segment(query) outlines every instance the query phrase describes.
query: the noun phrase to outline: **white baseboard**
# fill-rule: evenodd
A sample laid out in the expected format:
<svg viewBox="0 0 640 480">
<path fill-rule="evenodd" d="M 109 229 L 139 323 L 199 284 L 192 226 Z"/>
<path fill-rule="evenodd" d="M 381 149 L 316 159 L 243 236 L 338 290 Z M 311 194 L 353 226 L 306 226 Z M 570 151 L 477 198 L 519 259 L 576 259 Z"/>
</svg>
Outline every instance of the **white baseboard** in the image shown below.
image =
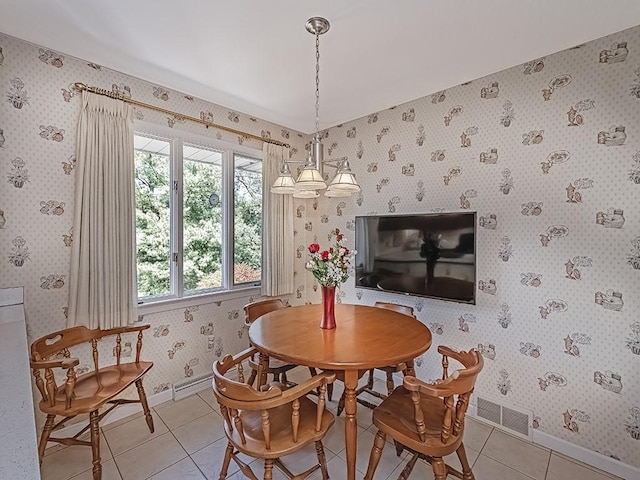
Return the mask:
<svg viewBox="0 0 640 480">
<path fill-rule="evenodd" d="M 120 405 L 114 409 L 101 420 L 100 425 L 102 427 L 136 413 L 142 411 L 142 406 L 138 403 Z M 65 427 L 55 432 L 52 436 L 61 437 L 72 437 L 80 431 L 86 426 L 86 422 L 78 422 Z M 172 399 L 172 391 L 169 389 L 147 397 L 148 404 L 150 408 Z M 54 442 L 48 442 L 47 447 L 59 444 Z"/>
<path fill-rule="evenodd" d="M 610 457 L 540 431 L 534 430 L 533 437 L 534 443 L 550 449 L 616 476 L 620 477 L 626 480 L 635 480 L 640 479 L 640 469 L 627 464 Z"/>
<path fill-rule="evenodd" d="M 611 457 L 602 454 L 543 432 L 533 429 L 533 443 L 562 454 L 568 457 L 603 471 L 622 478 L 626 480 L 636 480 L 640 479 L 640 469 L 624 463 Z M 483 418 L 467 413 L 467 416 L 479 422 L 494 428 L 496 426 L 486 421 Z"/>
</svg>

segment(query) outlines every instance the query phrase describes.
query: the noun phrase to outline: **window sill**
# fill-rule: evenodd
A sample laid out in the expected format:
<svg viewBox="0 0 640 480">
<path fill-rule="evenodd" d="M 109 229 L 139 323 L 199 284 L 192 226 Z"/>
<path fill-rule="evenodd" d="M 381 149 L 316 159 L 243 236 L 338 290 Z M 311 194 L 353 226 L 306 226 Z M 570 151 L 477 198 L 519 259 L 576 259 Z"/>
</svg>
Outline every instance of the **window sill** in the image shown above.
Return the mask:
<svg viewBox="0 0 640 480">
<path fill-rule="evenodd" d="M 182 309 L 194 306 L 226 301 L 249 296 L 260 296 L 261 286 L 247 286 L 221 292 L 210 293 L 179 298 L 152 300 L 137 305 L 137 315 L 147 315 Z"/>
</svg>

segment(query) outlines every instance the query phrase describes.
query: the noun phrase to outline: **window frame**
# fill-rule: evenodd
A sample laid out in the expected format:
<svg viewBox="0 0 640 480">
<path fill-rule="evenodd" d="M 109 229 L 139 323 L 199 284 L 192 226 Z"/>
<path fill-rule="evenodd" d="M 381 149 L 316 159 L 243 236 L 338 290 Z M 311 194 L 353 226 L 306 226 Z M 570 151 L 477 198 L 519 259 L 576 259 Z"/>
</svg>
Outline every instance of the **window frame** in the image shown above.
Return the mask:
<svg viewBox="0 0 640 480">
<path fill-rule="evenodd" d="M 170 249 L 169 254 L 170 262 L 170 293 L 141 297 L 136 293 L 139 314 L 149 314 L 178 308 L 182 308 L 252 295 L 259 292 L 261 281 L 234 285 L 234 226 L 235 196 L 234 183 L 236 154 L 264 161 L 262 150 L 232 143 L 188 131 L 162 126 L 139 120 L 134 120 L 134 135 L 166 141 L 170 144 L 169 168 L 170 174 L 169 184 L 170 188 Z M 183 150 L 184 144 L 219 151 L 222 155 L 222 190 L 220 199 L 222 211 L 222 286 L 188 292 L 184 291 L 184 253 L 183 216 L 184 212 L 183 169 L 184 162 Z M 173 255 L 177 253 L 177 261 Z"/>
</svg>

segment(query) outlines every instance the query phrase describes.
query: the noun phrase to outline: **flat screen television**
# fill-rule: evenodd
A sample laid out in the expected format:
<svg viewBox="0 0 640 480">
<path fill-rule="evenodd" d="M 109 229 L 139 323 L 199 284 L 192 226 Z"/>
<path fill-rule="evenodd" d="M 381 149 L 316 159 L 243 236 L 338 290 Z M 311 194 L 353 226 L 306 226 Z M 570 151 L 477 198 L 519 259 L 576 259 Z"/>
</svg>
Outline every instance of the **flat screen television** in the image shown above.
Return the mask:
<svg viewBox="0 0 640 480">
<path fill-rule="evenodd" d="M 355 244 L 357 252 L 355 257 L 356 287 L 421 296 L 464 303 L 475 304 L 476 262 L 476 212 L 448 213 L 372 216 L 355 216 Z"/>
</svg>

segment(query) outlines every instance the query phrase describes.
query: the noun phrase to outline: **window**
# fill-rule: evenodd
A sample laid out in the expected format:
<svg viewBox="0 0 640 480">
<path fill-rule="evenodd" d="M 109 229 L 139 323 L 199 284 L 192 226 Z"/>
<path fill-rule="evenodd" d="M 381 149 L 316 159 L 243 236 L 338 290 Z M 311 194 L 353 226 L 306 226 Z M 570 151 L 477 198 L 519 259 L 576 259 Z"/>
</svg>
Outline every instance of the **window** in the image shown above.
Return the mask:
<svg viewBox="0 0 640 480">
<path fill-rule="evenodd" d="M 158 299 L 179 298 L 193 295 L 230 290 L 238 286 L 258 285 L 261 277 L 262 195 L 262 167 L 261 152 L 218 144 L 208 139 L 195 141 L 188 137 L 161 137 L 138 132 L 134 138 L 135 158 L 136 240 L 137 254 L 138 298 L 144 302 Z"/>
</svg>

